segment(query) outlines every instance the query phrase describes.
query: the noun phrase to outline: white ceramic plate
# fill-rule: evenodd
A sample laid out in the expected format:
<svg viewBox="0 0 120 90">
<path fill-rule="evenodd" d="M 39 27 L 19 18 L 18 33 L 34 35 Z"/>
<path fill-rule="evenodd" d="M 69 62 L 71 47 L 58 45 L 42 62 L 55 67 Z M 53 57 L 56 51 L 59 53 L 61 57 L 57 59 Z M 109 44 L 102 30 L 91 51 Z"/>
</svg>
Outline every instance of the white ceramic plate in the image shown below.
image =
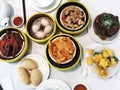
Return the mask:
<svg viewBox="0 0 120 90">
<path fill-rule="evenodd" d="M 64 82 L 58 79 L 49 79 L 39 85 L 36 89 L 37 90 L 71 90 L 71 88 Z"/>
<path fill-rule="evenodd" d="M 99 43 L 104 44 L 108 44 L 112 43 L 118 39 L 119 38 L 120 30 L 118 33 L 111 37 L 106 39 L 106 40 L 99 39 L 101 38 L 99 36 L 95 34 L 93 26 L 93 21 L 92 24 L 89 30 L 88 31 L 89 36 L 96 42 Z"/>
<path fill-rule="evenodd" d="M 61 0 L 55 0 L 50 6 L 41 8 L 35 5 L 35 3 L 31 0 L 31 7 L 35 10 L 41 12 L 48 12 L 52 11 L 56 8 L 58 7 L 61 2 Z"/>
<path fill-rule="evenodd" d="M 55 1 L 53 0 L 32 0 L 35 4 L 36 6 L 41 7 L 47 7 L 53 3 Z"/>
<path fill-rule="evenodd" d="M 118 56 L 115 50 L 111 47 L 107 45 L 106 45 L 93 44 L 88 46 L 87 46 L 84 51 L 84 59 L 85 65 L 87 68 L 87 73 L 92 76 L 100 78 L 100 77 L 96 71 L 95 69 L 96 65 L 87 65 L 86 62 L 85 58 L 89 56 L 89 54 L 87 52 L 88 49 L 92 49 L 96 51 L 100 51 L 104 49 L 104 48 L 108 48 L 114 50 L 114 54 L 118 59 Z M 119 68 L 119 65 L 120 61 L 118 61 L 115 66 L 107 68 L 107 70 L 108 76 L 104 78 L 109 78 L 116 74 Z"/>
<path fill-rule="evenodd" d="M 30 54 L 26 56 L 25 56 L 18 64 L 16 71 L 16 78 L 18 78 L 21 83 L 26 86 L 32 88 L 36 88 L 36 86 L 31 85 L 33 84 L 26 85 L 22 83 L 17 73 L 17 70 L 20 66 L 21 61 L 22 61 L 26 58 L 30 58 L 34 60 L 36 63 L 37 61 L 38 67 L 38 68 L 42 73 L 43 77 L 42 78 L 42 82 L 48 79 L 50 71 L 49 66 L 47 62 L 44 57 L 41 56 L 36 54 Z"/>
</svg>

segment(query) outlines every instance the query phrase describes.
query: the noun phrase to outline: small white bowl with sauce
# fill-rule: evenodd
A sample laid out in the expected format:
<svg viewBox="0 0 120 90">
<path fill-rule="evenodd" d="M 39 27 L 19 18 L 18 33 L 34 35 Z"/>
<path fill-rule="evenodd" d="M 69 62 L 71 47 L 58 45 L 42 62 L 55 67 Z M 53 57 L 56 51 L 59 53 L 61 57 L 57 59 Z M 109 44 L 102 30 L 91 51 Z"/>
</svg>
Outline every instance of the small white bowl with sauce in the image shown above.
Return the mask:
<svg viewBox="0 0 120 90">
<path fill-rule="evenodd" d="M 24 21 L 23 17 L 19 15 L 14 15 L 16 16 L 12 16 L 11 21 L 11 25 L 15 27 L 21 27 L 23 25 Z"/>
<path fill-rule="evenodd" d="M 72 90 L 90 90 L 90 89 L 86 83 L 82 82 L 78 83 L 77 83 L 73 86 Z"/>
</svg>

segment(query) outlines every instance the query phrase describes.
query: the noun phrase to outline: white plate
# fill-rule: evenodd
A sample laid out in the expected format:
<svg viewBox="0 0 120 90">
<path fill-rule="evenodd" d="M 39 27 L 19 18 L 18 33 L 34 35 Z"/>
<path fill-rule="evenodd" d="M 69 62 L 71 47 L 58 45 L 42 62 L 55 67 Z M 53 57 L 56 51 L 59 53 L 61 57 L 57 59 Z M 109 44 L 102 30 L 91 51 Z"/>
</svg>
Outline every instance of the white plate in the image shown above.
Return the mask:
<svg viewBox="0 0 120 90">
<path fill-rule="evenodd" d="M 33 84 L 26 85 L 22 83 L 17 73 L 17 69 L 20 67 L 20 63 L 26 58 L 30 58 L 34 60 L 36 63 L 37 61 L 38 67 L 38 68 L 42 73 L 43 77 L 42 78 L 42 82 L 48 79 L 50 71 L 49 66 L 47 62 L 44 57 L 41 56 L 36 54 L 30 54 L 26 56 L 18 63 L 18 64 L 17 68 L 15 72 L 16 74 L 16 78 L 19 79 L 20 82 L 24 85 L 31 88 L 36 88 L 36 86 L 31 85 Z"/>
<path fill-rule="evenodd" d="M 89 36 L 96 42 L 99 43 L 104 44 L 108 44 L 112 43 L 118 39 L 120 32 L 120 30 L 118 33 L 111 37 L 106 39 L 107 40 L 102 40 L 99 36 L 95 34 L 93 26 L 93 22 L 92 20 L 92 24 L 89 30 L 88 31 Z"/>
<path fill-rule="evenodd" d="M 55 0 L 51 5 L 47 7 L 41 8 L 35 5 L 33 1 L 31 0 L 31 7 L 35 10 L 41 12 L 48 12 L 52 11 L 56 8 L 58 7 L 61 2 L 61 0 Z"/>
<path fill-rule="evenodd" d="M 71 90 L 71 88 L 64 82 L 58 79 L 49 79 L 39 85 L 36 89 L 37 90 Z"/>
<path fill-rule="evenodd" d="M 105 48 L 109 48 L 113 50 L 114 50 L 114 54 L 118 59 L 118 56 L 115 50 L 113 49 L 114 47 L 113 48 L 107 45 L 106 45 L 93 44 L 88 46 L 87 46 L 84 51 L 84 59 L 85 65 L 87 68 L 87 73 L 92 76 L 100 78 L 100 77 L 96 71 L 95 69 L 95 65 L 87 65 L 86 62 L 85 58 L 89 56 L 89 54 L 87 52 L 88 49 L 92 49 L 96 51 L 100 51 L 104 49 Z M 117 64 L 116 62 L 116 65 L 112 67 L 107 68 L 107 70 L 108 76 L 104 78 L 109 78 L 116 74 L 119 68 L 119 64 L 120 62 L 119 60 Z"/>
<path fill-rule="evenodd" d="M 37 5 L 35 6 L 42 7 L 47 7 L 53 3 L 55 1 L 53 0 L 31 0 Z"/>
</svg>

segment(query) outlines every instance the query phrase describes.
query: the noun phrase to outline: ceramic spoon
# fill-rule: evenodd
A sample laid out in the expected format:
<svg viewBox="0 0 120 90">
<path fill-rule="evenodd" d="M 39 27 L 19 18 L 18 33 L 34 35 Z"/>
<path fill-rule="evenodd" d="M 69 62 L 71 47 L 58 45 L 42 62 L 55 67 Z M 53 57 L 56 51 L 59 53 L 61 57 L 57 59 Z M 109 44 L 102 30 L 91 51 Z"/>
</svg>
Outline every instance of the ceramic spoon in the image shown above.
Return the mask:
<svg viewBox="0 0 120 90">
<path fill-rule="evenodd" d="M 83 77 L 87 77 L 87 71 L 88 67 L 87 69 L 86 65 L 84 61 L 82 65 L 83 69 Z"/>
</svg>

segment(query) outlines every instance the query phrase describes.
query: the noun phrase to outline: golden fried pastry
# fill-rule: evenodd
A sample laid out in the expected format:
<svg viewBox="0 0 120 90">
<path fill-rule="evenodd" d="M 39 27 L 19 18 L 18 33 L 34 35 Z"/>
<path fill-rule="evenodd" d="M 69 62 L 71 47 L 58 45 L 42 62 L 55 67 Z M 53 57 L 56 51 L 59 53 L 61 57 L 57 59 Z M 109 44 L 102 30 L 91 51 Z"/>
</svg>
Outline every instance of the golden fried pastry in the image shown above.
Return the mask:
<svg viewBox="0 0 120 90">
<path fill-rule="evenodd" d="M 20 66 L 25 68 L 26 69 L 31 70 L 38 67 L 36 62 L 34 60 L 26 58 L 26 59 L 21 62 L 20 65 Z"/>
<path fill-rule="evenodd" d="M 18 70 L 18 74 L 21 80 L 24 84 L 29 84 L 30 82 L 30 75 L 28 71 L 24 68 L 23 67 L 19 67 Z"/>
<path fill-rule="evenodd" d="M 51 55 L 55 60 L 58 64 L 59 63 L 65 62 L 73 58 L 73 53 L 74 55 L 75 48 L 70 38 L 68 37 L 61 37 L 49 43 L 49 50 Z"/>
<path fill-rule="evenodd" d="M 36 86 L 40 85 L 39 84 L 42 80 L 42 74 L 40 70 L 38 69 L 33 69 L 31 72 L 31 74 L 30 79 L 32 84 Z"/>
</svg>

